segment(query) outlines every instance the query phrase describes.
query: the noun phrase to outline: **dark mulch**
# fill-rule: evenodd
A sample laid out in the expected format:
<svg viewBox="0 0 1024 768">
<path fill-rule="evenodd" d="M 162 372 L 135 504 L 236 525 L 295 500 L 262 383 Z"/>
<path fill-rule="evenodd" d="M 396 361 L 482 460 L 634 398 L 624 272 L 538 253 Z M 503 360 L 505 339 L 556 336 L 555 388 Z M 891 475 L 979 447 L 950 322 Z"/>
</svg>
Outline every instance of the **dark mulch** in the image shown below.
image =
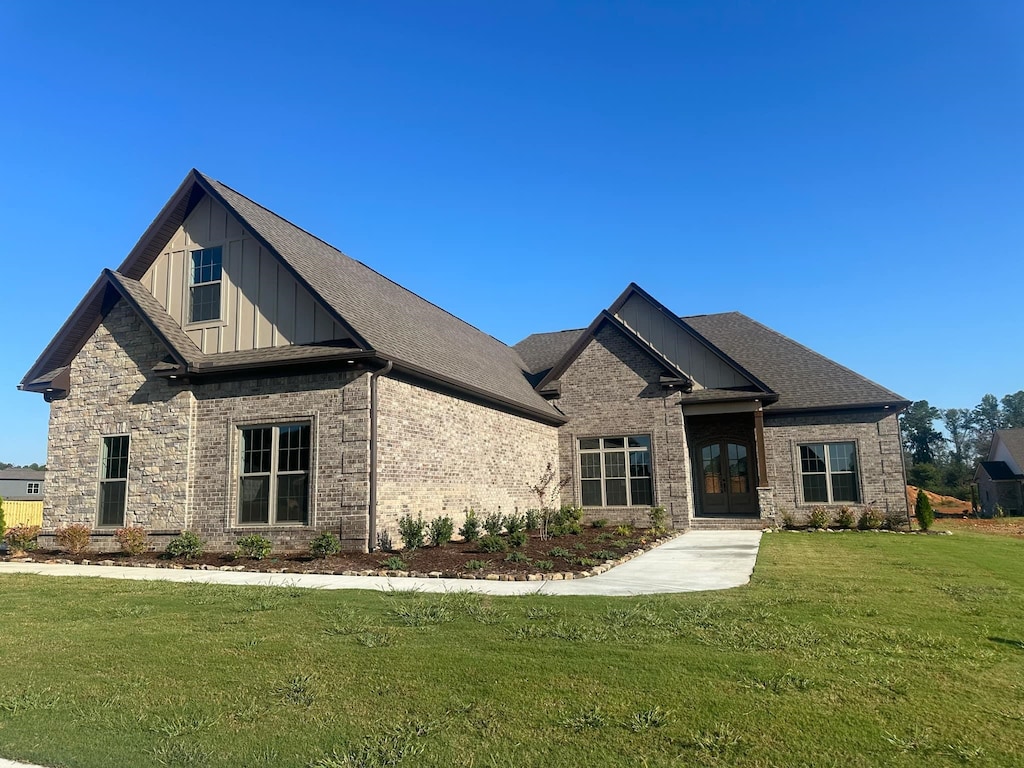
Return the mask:
<svg viewBox="0 0 1024 768">
<path fill-rule="evenodd" d="M 323 572 L 408 571 L 425 574 L 440 571 L 444 575 L 478 574 L 523 575 L 544 571 L 580 573 L 651 544 L 654 540 L 645 530 L 632 531 L 628 536 L 617 533 L 615 528 L 586 528 L 579 534 L 543 539 L 536 533 L 529 534 L 525 544 L 518 548 L 510 546 L 507 552 L 488 553 L 480 551 L 479 542 L 454 541 L 442 547 L 427 547 L 408 552 L 345 553 L 318 559 L 305 554 L 273 554 L 262 560 L 235 557 L 233 553 L 207 553 L 190 560 L 171 560 L 161 553 L 152 552 L 139 556 L 128 556 L 121 553 L 89 553 L 74 557 L 58 551 L 36 551 L 28 554 L 35 561 L 56 560 L 94 564 L 105 560 L 121 566 L 196 567 L 217 567 L 230 566 L 249 571 Z M 484 568 L 469 569 L 466 564 L 472 561 L 485 562 Z M 397 557 L 404 565 L 387 561 Z"/>
</svg>

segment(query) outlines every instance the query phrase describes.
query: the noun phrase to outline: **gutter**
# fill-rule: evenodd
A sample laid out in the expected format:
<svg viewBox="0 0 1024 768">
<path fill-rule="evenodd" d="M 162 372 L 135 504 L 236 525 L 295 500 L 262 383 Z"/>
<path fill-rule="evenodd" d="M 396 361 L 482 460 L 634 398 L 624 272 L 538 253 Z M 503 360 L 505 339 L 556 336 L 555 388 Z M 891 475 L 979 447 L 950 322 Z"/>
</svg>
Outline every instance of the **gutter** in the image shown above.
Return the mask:
<svg viewBox="0 0 1024 768">
<path fill-rule="evenodd" d="M 380 376 L 389 374 L 393 368 L 393 361 L 387 360 L 383 367 L 372 372 L 370 376 L 370 415 L 369 464 L 368 538 L 367 551 L 372 552 L 376 546 L 377 538 L 377 501 L 378 449 L 378 408 L 377 381 Z"/>
</svg>

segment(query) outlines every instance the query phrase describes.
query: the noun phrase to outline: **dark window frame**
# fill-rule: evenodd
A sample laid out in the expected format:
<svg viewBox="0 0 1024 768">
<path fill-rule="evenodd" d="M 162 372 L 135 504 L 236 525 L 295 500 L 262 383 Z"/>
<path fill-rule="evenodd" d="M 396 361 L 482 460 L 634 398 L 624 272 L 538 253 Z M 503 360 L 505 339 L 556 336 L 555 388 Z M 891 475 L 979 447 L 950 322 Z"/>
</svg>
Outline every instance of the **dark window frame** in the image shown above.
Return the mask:
<svg viewBox="0 0 1024 768">
<path fill-rule="evenodd" d="M 41 483 L 37 481 L 28 481 L 26 485 L 26 495 L 39 495 L 41 492 Z"/>
<path fill-rule="evenodd" d="M 128 496 L 128 480 L 131 446 L 130 434 L 102 435 L 100 449 L 99 474 L 99 485 L 97 497 L 97 526 L 105 528 L 124 527 Z"/>
<path fill-rule="evenodd" d="M 306 526 L 311 525 L 313 448 L 312 423 L 309 419 L 274 423 L 247 424 L 238 426 L 239 448 L 238 478 L 237 482 L 238 500 L 235 513 L 235 525 L 239 527 Z M 264 503 L 255 495 L 246 493 L 248 484 L 265 477 Z M 263 519 L 256 518 L 261 506 L 265 507 Z M 296 479 L 303 487 L 293 488 Z M 282 502 L 288 505 L 288 510 L 282 509 Z M 298 496 L 288 490 L 299 490 Z M 282 491 L 288 495 L 282 497 Z"/>
<path fill-rule="evenodd" d="M 800 478 L 800 491 L 803 502 L 807 504 L 860 504 L 862 496 L 860 485 L 859 448 L 856 440 L 803 441 L 798 444 L 798 467 Z M 836 490 L 837 478 L 852 478 L 852 483 L 847 486 L 852 492 L 849 497 L 840 490 L 838 497 Z M 837 457 L 834 453 L 834 449 L 848 449 L 849 453 L 843 457 Z M 812 478 L 817 479 L 816 493 L 811 493 L 810 482 Z M 820 454 L 807 452 L 819 447 L 821 448 Z M 836 468 L 837 460 L 840 466 L 852 468 Z"/>
<path fill-rule="evenodd" d="M 649 507 L 654 505 L 653 460 L 652 436 L 648 434 L 636 434 L 578 438 L 576 444 L 580 477 L 580 505 L 587 508 L 618 507 Z M 600 487 L 600 504 L 596 501 L 595 490 Z M 634 461 L 635 457 L 644 461 Z"/>
<path fill-rule="evenodd" d="M 222 321 L 223 309 L 222 302 L 223 246 L 214 246 L 190 251 L 188 324 L 216 323 Z M 210 314 L 214 306 L 217 314 Z M 211 298 L 215 293 L 216 299 Z"/>
</svg>

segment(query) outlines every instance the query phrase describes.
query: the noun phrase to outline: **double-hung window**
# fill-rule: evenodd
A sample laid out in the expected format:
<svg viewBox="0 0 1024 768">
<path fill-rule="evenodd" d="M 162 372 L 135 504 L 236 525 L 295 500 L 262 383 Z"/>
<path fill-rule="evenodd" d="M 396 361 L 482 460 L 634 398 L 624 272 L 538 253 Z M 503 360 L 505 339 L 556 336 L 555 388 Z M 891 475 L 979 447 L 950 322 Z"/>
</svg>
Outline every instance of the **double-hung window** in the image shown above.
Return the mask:
<svg viewBox="0 0 1024 768">
<path fill-rule="evenodd" d="M 303 424 L 245 427 L 241 429 L 241 462 L 238 523 L 242 525 L 257 524 L 306 524 L 308 520 L 310 451 L 310 424 Z"/>
<path fill-rule="evenodd" d="M 193 323 L 217 320 L 221 318 L 222 246 L 191 251 L 190 299 L 189 322 Z"/>
<path fill-rule="evenodd" d="M 850 442 L 804 444 L 800 446 L 801 473 L 804 502 L 859 502 L 859 490 L 856 449 L 855 443 Z"/>
<path fill-rule="evenodd" d="M 129 448 L 130 439 L 128 435 L 102 437 L 98 516 L 100 526 L 124 526 L 127 492 Z"/>
<path fill-rule="evenodd" d="M 648 435 L 599 438 L 585 438 L 579 440 L 579 449 L 582 502 L 583 507 L 612 506 L 650 506 L 653 502 L 650 450 L 651 443 Z"/>
</svg>

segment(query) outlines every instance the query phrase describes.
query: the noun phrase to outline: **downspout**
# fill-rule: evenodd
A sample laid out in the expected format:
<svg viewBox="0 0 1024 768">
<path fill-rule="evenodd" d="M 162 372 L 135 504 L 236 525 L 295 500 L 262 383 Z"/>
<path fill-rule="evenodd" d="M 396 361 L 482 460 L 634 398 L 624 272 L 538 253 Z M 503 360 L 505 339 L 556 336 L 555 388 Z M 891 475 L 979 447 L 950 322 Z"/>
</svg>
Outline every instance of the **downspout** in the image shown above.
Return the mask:
<svg viewBox="0 0 1024 768">
<path fill-rule="evenodd" d="M 377 475 L 378 453 L 377 449 L 378 437 L 378 409 L 377 380 L 380 376 L 389 374 L 393 367 L 393 362 L 388 359 L 383 367 L 371 373 L 370 378 L 370 405 L 369 480 L 368 523 L 368 534 L 367 551 L 372 552 L 376 546 L 377 538 Z"/>
</svg>

